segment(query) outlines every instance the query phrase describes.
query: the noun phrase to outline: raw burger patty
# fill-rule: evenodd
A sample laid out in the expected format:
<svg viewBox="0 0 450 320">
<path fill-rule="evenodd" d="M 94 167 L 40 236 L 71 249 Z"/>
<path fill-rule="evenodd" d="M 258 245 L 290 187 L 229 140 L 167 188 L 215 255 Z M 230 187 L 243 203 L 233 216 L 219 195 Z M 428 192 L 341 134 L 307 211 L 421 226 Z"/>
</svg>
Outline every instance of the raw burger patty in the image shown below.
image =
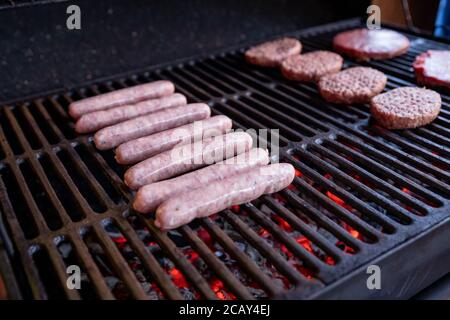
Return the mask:
<svg viewBox="0 0 450 320">
<path fill-rule="evenodd" d="M 414 128 L 425 125 L 433 121 L 439 114 L 441 107 L 441 96 L 436 92 L 428 89 L 412 87 L 401 87 L 376 96 L 371 101 L 371 112 L 373 116 L 380 124 L 389 129 L 401 129 Z"/>
<path fill-rule="evenodd" d="M 418 83 L 424 85 L 434 86 L 438 86 L 450 88 L 450 51 L 442 50 L 429 50 L 416 57 L 416 59 L 413 65 Z"/>
<path fill-rule="evenodd" d="M 336 35 L 333 40 L 333 46 L 336 51 L 343 53 L 358 60 L 383 59 L 387 59 L 401 55 L 407 52 L 409 47 L 409 39 L 397 32 L 390 30 L 370 30 L 361 28 L 343 32 Z"/>
<path fill-rule="evenodd" d="M 337 73 L 341 70 L 343 62 L 343 58 L 338 54 L 328 51 L 316 51 L 300 55 L 294 55 L 287 58 L 282 62 L 281 69 L 283 75 L 289 79 L 299 81 L 309 81 L 316 82 L 324 75 Z"/>
<path fill-rule="evenodd" d="M 291 38 L 282 38 L 272 41 L 268 42 L 252 47 L 245 52 L 245 57 L 246 61 L 252 64 L 258 65 L 266 67 L 276 67 L 280 65 L 283 60 L 292 55 L 300 54 L 302 48 L 301 43 L 297 39 Z"/>
<path fill-rule="evenodd" d="M 354 67 L 338 72 L 339 73 L 324 76 L 320 79 L 318 84 L 320 93 L 324 99 L 330 102 L 343 104 L 362 103 L 369 102 L 371 98 L 383 91 L 387 81 L 386 76 L 381 72 L 375 69 L 367 67 Z"/>
</svg>

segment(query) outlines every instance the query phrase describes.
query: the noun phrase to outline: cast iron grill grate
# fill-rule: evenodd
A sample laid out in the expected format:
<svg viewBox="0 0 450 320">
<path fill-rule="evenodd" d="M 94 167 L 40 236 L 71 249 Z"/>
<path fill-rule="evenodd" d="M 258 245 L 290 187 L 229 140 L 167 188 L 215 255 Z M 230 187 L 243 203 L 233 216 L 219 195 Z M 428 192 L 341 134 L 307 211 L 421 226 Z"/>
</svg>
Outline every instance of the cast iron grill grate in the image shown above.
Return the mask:
<svg viewBox="0 0 450 320">
<path fill-rule="evenodd" d="M 297 288 L 298 299 L 310 297 L 362 265 L 389 251 L 447 218 L 450 209 L 449 168 L 450 96 L 443 95 L 443 111 L 433 124 L 416 130 L 388 131 L 372 123 L 367 105 L 357 105 L 343 108 L 324 102 L 313 85 L 290 82 L 283 79 L 277 71 L 249 66 L 243 60 L 242 50 L 238 49 L 147 71 L 77 89 L 6 105 L 0 111 L 0 189 L 1 209 L 9 235 L 14 245 L 13 258 L 20 262 L 26 279 L 21 281 L 22 295 L 37 298 L 102 299 L 232 299 L 239 298 L 254 299 L 269 298 Z M 129 211 L 129 203 L 133 196 L 122 181 L 124 167 L 116 164 L 112 151 L 102 152 L 95 149 L 90 136 L 77 136 L 66 109 L 71 101 L 113 90 L 158 79 L 169 79 L 192 101 L 208 101 L 215 114 L 230 115 L 236 128 L 280 128 L 281 160 L 292 163 L 297 168 L 297 177 L 290 187 L 272 196 L 265 196 L 249 204 L 242 205 L 167 233 L 158 232 L 151 221 Z M 415 55 L 427 49 L 449 47 L 434 41 L 411 36 L 412 46 L 407 55 L 386 61 L 366 63 L 385 72 L 389 78 L 388 88 L 414 84 L 411 63 Z M 354 20 L 298 33 L 306 51 L 329 48 L 332 35 L 341 30 L 359 25 Z M 81 290 L 71 290 L 66 285 L 68 265 L 78 265 L 82 270 Z"/>
</svg>

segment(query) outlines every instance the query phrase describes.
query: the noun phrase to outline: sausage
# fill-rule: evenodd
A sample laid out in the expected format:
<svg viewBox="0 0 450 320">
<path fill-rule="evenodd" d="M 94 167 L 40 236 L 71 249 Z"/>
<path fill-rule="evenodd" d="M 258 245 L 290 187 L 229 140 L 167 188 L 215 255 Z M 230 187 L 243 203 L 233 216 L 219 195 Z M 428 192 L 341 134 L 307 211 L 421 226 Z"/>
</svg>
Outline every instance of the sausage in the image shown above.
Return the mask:
<svg viewBox="0 0 450 320">
<path fill-rule="evenodd" d="M 210 117 L 211 110 L 208 105 L 201 103 L 196 103 L 162 110 L 157 112 L 131 119 L 121 123 L 101 129 L 94 136 L 94 141 L 97 148 L 101 150 L 111 149 L 125 142 L 158 132 L 184 125 L 198 120 L 202 120 Z"/>
<path fill-rule="evenodd" d="M 205 217 L 223 210 L 231 206 L 240 204 L 254 200 L 264 194 L 274 193 L 286 187 L 293 181 L 295 174 L 294 168 L 291 164 L 283 163 L 253 168 L 244 173 L 232 176 L 223 180 L 213 182 L 203 187 L 174 196 L 163 202 L 158 208 L 156 212 L 156 216 L 155 225 L 164 230 L 173 229 L 188 223 L 196 218 Z"/>
<path fill-rule="evenodd" d="M 207 185 L 213 181 L 222 180 L 231 176 L 245 172 L 254 167 L 268 164 L 269 158 L 267 150 L 259 148 L 255 148 L 247 152 L 218 163 L 171 179 L 158 182 L 143 186 L 137 192 L 133 205 L 134 209 L 142 213 L 149 213 L 155 210 L 162 202 L 187 190 L 195 189 Z"/>
<path fill-rule="evenodd" d="M 202 138 L 206 138 L 227 133 L 232 128 L 232 122 L 230 118 L 222 115 L 218 115 L 205 120 L 199 121 L 176 128 L 160 132 L 121 144 L 115 151 L 115 158 L 119 164 L 132 164 L 146 159 L 157 154 L 171 149 L 176 146 L 192 142 Z"/>
<path fill-rule="evenodd" d="M 161 80 L 122 89 L 73 102 L 69 106 L 69 114 L 76 120 L 84 114 L 96 111 L 103 110 L 122 105 L 136 103 L 141 101 L 164 96 L 174 93 L 175 88 L 172 82 L 164 80 Z"/>
<path fill-rule="evenodd" d="M 82 115 L 76 122 L 75 129 L 78 133 L 85 133 L 92 132 L 105 127 L 146 114 L 150 113 L 171 107 L 186 105 L 187 101 L 185 96 L 178 93 L 176 93 L 171 95 L 157 99 L 146 100 L 135 104 L 114 107 L 110 109 L 97 111 Z"/>
<path fill-rule="evenodd" d="M 166 179 L 191 170 L 226 159 L 247 151 L 252 147 L 252 139 L 249 134 L 242 132 L 234 132 L 225 135 L 217 136 L 189 144 L 180 146 L 164 152 L 141 162 L 128 169 L 125 173 L 125 183 L 132 189 L 137 189 L 147 184 Z"/>
</svg>

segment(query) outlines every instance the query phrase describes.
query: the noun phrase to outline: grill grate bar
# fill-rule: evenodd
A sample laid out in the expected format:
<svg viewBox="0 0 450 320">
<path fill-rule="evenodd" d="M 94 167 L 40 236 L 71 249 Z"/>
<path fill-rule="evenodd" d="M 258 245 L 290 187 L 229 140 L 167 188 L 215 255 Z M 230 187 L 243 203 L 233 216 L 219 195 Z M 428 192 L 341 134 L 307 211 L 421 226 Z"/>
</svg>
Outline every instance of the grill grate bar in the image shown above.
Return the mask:
<svg viewBox="0 0 450 320">
<path fill-rule="evenodd" d="M 351 130 L 352 136 L 348 137 L 353 141 L 357 141 L 359 140 L 354 138 L 357 137 L 362 140 L 361 144 L 365 144 L 368 142 L 386 153 L 393 154 L 405 163 L 409 163 L 408 162 L 424 171 L 434 175 L 440 179 L 446 180 L 450 178 L 450 175 L 446 172 L 439 168 L 430 166 L 430 164 L 425 162 L 421 159 L 415 156 L 400 149 L 395 149 L 391 146 L 387 144 L 382 143 L 373 137 L 368 134 L 364 132 L 359 132 L 355 130 Z M 421 154 L 424 159 L 434 161 L 428 157 L 425 155 Z M 406 146 L 407 151 L 411 151 L 407 148 Z M 400 145 L 404 147 L 406 145 Z"/>
<path fill-rule="evenodd" d="M 253 118 L 252 118 L 241 112 L 224 104 L 220 103 L 216 105 L 215 106 L 217 111 L 217 106 L 226 111 L 221 114 L 228 115 L 234 115 L 245 122 L 245 124 L 249 124 L 243 126 L 244 129 L 249 127 L 254 128 L 266 128 L 263 124 Z M 284 135 L 280 134 L 279 139 L 286 145 L 289 141 Z"/>
<path fill-rule="evenodd" d="M 74 247 L 76 253 L 82 266 L 86 272 L 94 286 L 94 287 L 99 298 L 106 300 L 113 300 L 115 299 L 107 285 L 101 273 L 81 238 L 80 234 L 77 232 L 71 232 L 69 238 Z"/>
<path fill-rule="evenodd" d="M 368 144 L 364 144 L 354 139 L 350 140 L 349 138 L 342 136 L 338 136 L 345 143 L 353 145 L 358 148 L 367 155 L 369 155 L 373 157 L 382 163 L 384 162 L 389 164 L 395 167 L 401 167 L 402 171 L 406 172 L 420 180 L 440 190 L 443 194 L 450 195 L 450 191 L 446 185 L 432 176 L 424 174 L 423 172 L 418 170 L 407 163 L 398 161 L 387 153 L 383 153 Z M 339 144 L 335 142 L 330 142 L 330 144 L 337 145 Z M 440 177 L 444 180 L 444 177 Z"/>
<path fill-rule="evenodd" d="M 328 231 L 339 239 L 343 241 L 352 248 L 359 251 L 363 250 L 364 244 L 353 237 L 349 233 L 339 226 L 336 222 L 332 220 L 327 216 L 323 214 L 297 195 L 290 190 L 285 190 L 280 193 L 287 198 L 290 204 L 299 209 L 305 214 L 315 221 L 319 225 Z"/>
<path fill-rule="evenodd" d="M 283 243 L 287 248 L 310 268 L 317 272 L 322 269 L 325 273 L 327 270 L 327 265 L 321 265 L 323 262 L 313 255 L 312 255 L 303 247 L 297 243 L 294 239 L 290 237 L 277 225 L 269 219 L 267 215 L 266 215 L 261 212 L 251 204 L 248 204 L 244 206 L 246 210 L 253 219 L 260 225 L 267 230 L 277 239 Z M 320 279 L 325 281 L 327 279 Z"/>
<path fill-rule="evenodd" d="M 391 195 L 391 196 L 399 198 L 406 203 L 419 211 L 425 212 L 428 210 L 422 204 L 414 198 L 410 197 L 385 181 L 379 178 L 373 174 L 368 172 L 361 167 L 356 165 L 352 162 L 337 154 L 321 147 L 316 146 L 313 148 L 328 156 L 340 164 L 366 178 L 371 182 L 378 186 Z M 341 151 L 345 154 L 350 154 L 354 160 L 354 162 L 361 165 L 363 163 L 361 159 L 368 160 L 368 158 L 353 151 L 352 149 L 342 145 L 339 145 L 333 142 L 329 142 L 334 148 Z M 408 186 L 410 188 L 414 188 L 411 182 L 405 179 L 405 183 L 399 181 L 403 180 L 397 179 L 397 183 Z M 411 218 L 410 214 L 403 212 L 403 217 Z M 320 159 L 311 155 L 309 156 L 317 161 Z M 375 162 L 370 164 L 371 166 L 375 166 Z M 436 202 L 440 201 L 433 197 Z M 326 166 L 332 170 L 329 165 Z M 416 185 L 418 189 L 421 187 Z"/>
<path fill-rule="evenodd" d="M 328 128 L 314 118 L 310 116 L 306 113 L 287 104 L 279 100 L 277 100 L 270 96 L 264 93 L 258 93 L 258 100 L 260 101 L 263 99 L 268 101 L 264 103 L 260 102 L 262 106 L 263 105 L 271 112 L 278 114 L 283 114 L 273 107 L 269 107 L 268 103 L 271 103 L 278 106 L 282 106 L 286 111 L 289 111 L 290 115 L 296 115 L 300 117 L 306 122 L 312 126 L 318 131 L 325 132 L 329 131 L 329 128 Z M 295 119 L 290 120 L 296 124 L 300 122 Z M 305 127 L 304 131 L 305 130 L 311 130 L 311 128 Z M 257 100 L 251 97 L 249 98 L 255 101 Z"/>
<path fill-rule="evenodd" d="M 206 262 L 231 290 L 236 294 L 238 298 L 243 299 L 254 300 L 253 296 L 249 292 L 234 275 L 231 271 L 229 271 L 226 267 L 211 251 L 207 246 L 195 233 L 189 226 L 184 226 L 180 228 L 180 232 L 186 237 L 194 249 L 199 252 L 201 256 Z"/>
<path fill-rule="evenodd" d="M 439 156 L 425 149 L 420 148 L 402 137 L 377 127 L 373 126 L 371 129 L 382 136 L 383 138 L 385 137 L 395 143 L 402 147 L 403 147 L 409 151 L 416 152 L 422 157 L 426 159 L 439 164 L 443 166 L 450 166 L 450 162 Z"/>
<path fill-rule="evenodd" d="M 323 185 L 334 194 L 341 199 L 346 199 L 350 206 L 358 210 L 366 216 L 371 218 L 383 227 L 384 232 L 389 233 L 394 233 L 396 229 L 401 227 L 400 222 L 389 220 L 391 221 L 386 220 L 386 217 L 381 214 L 370 206 L 365 205 L 365 203 L 358 198 L 332 182 L 328 179 L 324 179 L 312 171 L 308 168 L 306 172 L 317 178 L 320 182 Z M 320 164 L 325 167 L 327 171 L 358 191 L 363 195 L 382 206 L 385 206 L 393 211 L 392 213 L 397 215 L 405 223 L 411 223 L 412 216 L 409 212 L 398 206 L 391 203 L 379 194 L 376 194 L 354 178 L 350 178 L 341 171 L 330 165 L 314 155 L 305 155 L 314 163 Z M 364 172 L 357 172 L 362 176 L 364 176 Z M 343 160 L 340 157 L 339 160 Z"/>
<path fill-rule="evenodd" d="M 80 300 L 80 296 L 77 290 L 68 289 L 70 288 L 66 284 L 67 279 L 66 268 L 65 264 L 56 249 L 54 244 L 47 244 L 46 246 L 47 252 L 48 250 L 49 257 L 56 272 L 56 275 L 62 285 L 62 287 L 67 297 L 72 300 Z"/>
<path fill-rule="evenodd" d="M 124 282 L 129 290 L 133 297 L 137 299 L 148 299 L 148 298 L 140 284 L 133 273 L 128 267 L 127 263 L 122 256 L 114 243 L 105 233 L 103 229 L 98 225 L 93 225 L 93 231 L 95 235 L 106 254 L 109 260 L 115 271 Z"/>
<path fill-rule="evenodd" d="M 176 68 L 176 72 L 181 76 L 188 81 L 192 83 L 198 84 L 197 87 L 207 88 L 209 93 L 216 97 L 220 97 L 234 92 L 233 88 L 226 91 L 219 89 L 217 85 L 215 87 L 213 84 L 216 80 L 209 77 L 205 77 L 204 76 L 205 80 L 196 75 L 192 71 L 188 71 L 189 65 L 188 65 L 183 68 Z M 222 86 L 222 83 L 217 82 L 215 83 L 219 83 L 219 86 Z"/>
<path fill-rule="evenodd" d="M 278 270 L 284 274 L 289 280 L 298 285 L 306 285 L 307 283 L 304 278 L 275 251 L 257 234 L 251 229 L 247 228 L 246 224 L 233 213 L 228 210 L 224 210 L 222 215 L 233 227 L 237 229 L 242 230 L 242 235 L 256 248 L 267 258 L 271 260 Z"/>
<path fill-rule="evenodd" d="M 16 216 L 15 216 L 13 207 L 9 198 L 7 195 L 6 190 L 7 190 L 2 180 L 0 180 L 0 190 L 2 191 L 0 194 L 0 204 L 8 222 L 9 227 L 14 236 L 14 240 L 19 243 L 18 248 L 20 250 L 29 252 L 30 248 L 26 244 L 25 235 Z M 32 293 L 34 297 L 41 298 L 45 298 L 43 287 L 38 274 L 37 270 L 31 257 L 28 253 L 22 257 L 23 267 L 27 280 L 35 284 L 35 285 L 30 288 Z M 33 222 L 34 223 L 33 217 L 31 218 Z"/>
<path fill-rule="evenodd" d="M 259 284 L 262 287 L 272 295 L 274 295 L 281 291 L 281 288 L 273 284 L 273 283 L 265 274 L 261 272 L 252 260 L 238 249 L 233 241 L 219 228 L 208 218 L 206 218 L 201 221 L 203 225 L 211 235 L 215 238 L 217 242 L 221 244 L 230 255 L 239 262 L 243 269 L 245 269 Z M 238 230 L 242 234 L 240 229 L 238 226 Z"/>
<path fill-rule="evenodd" d="M 442 140 L 440 141 L 430 141 L 430 140 L 426 138 L 410 132 L 402 132 L 400 135 L 403 137 L 408 138 L 429 149 L 433 151 L 439 152 L 441 154 L 446 156 L 450 156 L 450 152 L 447 146 L 448 145 L 448 141 L 444 141 L 446 140 L 441 138 L 442 139 L 432 138 L 435 140 Z M 439 144 L 440 143 L 445 146 L 444 147 Z M 420 131 L 418 132 L 424 132 L 422 131 L 418 130 Z"/>
<path fill-rule="evenodd" d="M 374 241 L 382 236 L 380 232 L 372 226 L 366 222 L 362 220 L 360 220 L 355 216 L 351 214 L 333 201 L 311 186 L 303 180 L 295 177 L 294 181 L 294 185 L 301 191 L 305 194 L 321 201 L 324 208 L 329 211 L 336 215 L 336 216 L 355 229 L 362 232 L 368 239 Z M 309 169 L 302 168 L 306 171 Z"/>
<path fill-rule="evenodd" d="M 241 101 L 237 100 L 235 108 L 240 108 L 240 110 L 244 110 L 260 121 L 262 121 L 265 123 L 272 123 L 272 125 L 276 127 L 273 128 L 279 128 L 281 132 L 284 132 L 297 141 L 302 140 L 302 136 L 299 132 L 292 129 L 288 126 L 277 120 L 263 113 L 264 112 L 257 111 Z M 305 128 L 306 132 L 310 131 L 310 135 L 314 135 L 310 130 Z M 261 123 L 261 128 L 268 127 Z M 299 126 L 302 127 L 304 126 Z"/>
<path fill-rule="evenodd" d="M 191 282 L 205 298 L 214 300 L 218 298 L 211 289 L 206 281 L 196 269 L 187 260 L 178 249 L 174 243 L 170 239 L 166 234 L 158 230 L 150 221 L 145 219 L 141 219 L 145 224 L 149 230 L 160 246 L 164 248 L 169 256 L 172 258 L 177 266 Z"/>
<path fill-rule="evenodd" d="M 146 249 L 145 245 L 141 242 L 136 233 L 129 224 L 126 219 L 120 217 L 115 219 L 114 220 L 120 230 L 125 236 L 130 243 L 131 247 L 136 251 L 146 268 L 149 273 L 150 273 L 164 293 L 169 299 L 175 299 L 179 300 L 183 298 L 182 297 L 179 292 L 175 285 L 173 284 L 165 273 L 152 253 Z"/>
<path fill-rule="evenodd" d="M 378 231 L 364 221 L 360 221 L 353 216 L 348 214 L 347 211 L 303 180 L 299 178 L 295 178 L 294 185 L 300 188 L 309 194 L 324 201 L 324 205 L 328 207 L 339 216 L 354 227 L 364 230 L 369 238 L 376 238 L 382 235 Z M 302 163 L 292 158 L 288 159 L 305 174 L 313 178 L 318 183 L 324 186 L 329 190 L 331 190 L 339 196 L 352 201 L 352 205 L 356 207 L 364 208 L 363 211 L 370 216 L 375 217 L 385 226 L 386 230 L 393 230 L 394 228 L 392 223 L 384 220 L 377 212 L 372 210 L 365 206 L 362 206 L 361 202 L 355 197 L 340 187 L 330 181 L 330 180 L 323 177 Z M 319 158 L 308 155 L 310 157 L 324 165 L 331 172 L 337 173 L 333 168 L 319 159 Z"/>
<path fill-rule="evenodd" d="M 324 238 L 321 234 L 314 231 L 308 224 L 303 221 L 293 213 L 283 206 L 273 198 L 267 196 L 263 196 L 263 200 L 265 204 L 273 210 L 285 220 L 289 223 L 289 225 L 298 230 L 302 234 L 304 234 L 307 238 L 312 240 L 316 244 L 327 254 L 331 256 L 337 263 L 344 259 L 342 252 Z"/>
<path fill-rule="evenodd" d="M 37 234 L 41 234 L 49 231 L 46 223 L 38 207 L 28 186 L 24 177 L 17 166 L 10 166 L 14 180 L 16 181 L 19 186 L 21 194 L 22 194 L 24 199 L 25 199 L 27 208 L 30 210 L 31 215 L 29 215 L 33 222 L 33 226 L 35 226 L 37 230 Z"/>
<path fill-rule="evenodd" d="M 384 171 L 389 173 L 389 178 L 399 185 L 408 187 L 413 192 L 433 202 L 438 206 L 443 205 L 440 199 L 435 196 L 435 195 L 414 182 L 390 169 L 370 160 L 367 156 L 357 153 L 350 148 L 335 143 L 330 141 L 331 144 L 341 151 L 351 155 L 355 161 L 361 164 L 364 163 L 370 163 L 372 171 L 380 173 L 378 174 L 382 175 Z M 385 189 L 390 191 L 398 197 L 401 198 L 410 205 L 414 207 L 418 210 L 422 210 L 426 211 L 426 209 L 420 202 L 413 198 L 405 195 L 379 178 L 377 178 L 372 174 L 370 174 L 374 180 L 378 180 L 379 183 L 384 186 Z M 352 164 L 341 156 L 337 156 L 350 167 Z"/>
</svg>

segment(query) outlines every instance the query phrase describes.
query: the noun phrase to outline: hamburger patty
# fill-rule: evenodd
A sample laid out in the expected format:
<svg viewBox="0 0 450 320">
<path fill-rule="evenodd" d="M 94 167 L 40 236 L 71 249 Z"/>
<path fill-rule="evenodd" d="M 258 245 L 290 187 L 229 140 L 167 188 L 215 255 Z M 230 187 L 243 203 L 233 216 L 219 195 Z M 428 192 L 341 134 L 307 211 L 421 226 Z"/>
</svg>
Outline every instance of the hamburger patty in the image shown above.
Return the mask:
<svg viewBox="0 0 450 320">
<path fill-rule="evenodd" d="M 415 61 L 413 65 L 415 72 L 417 81 L 419 84 L 433 86 L 440 86 L 450 88 L 450 51 L 442 50 L 429 50 L 416 57 Z"/>
<path fill-rule="evenodd" d="M 441 96 L 436 92 L 428 89 L 413 87 L 401 87 L 376 96 L 371 101 L 371 112 L 374 118 L 383 126 L 389 129 L 401 129 L 414 128 L 428 124 L 434 120 L 439 114 L 441 107 Z"/>
<path fill-rule="evenodd" d="M 302 47 L 300 41 L 296 39 L 292 38 L 282 38 L 272 41 L 268 42 L 252 47 L 245 52 L 245 57 L 246 61 L 252 64 L 258 65 L 266 67 L 278 67 L 284 59 L 292 55 L 300 54 Z"/>
<path fill-rule="evenodd" d="M 343 53 L 358 60 L 382 59 L 386 59 L 398 56 L 406 53 L 409 47 L 409 39 L 397 32 L 390 30 L 370 30 L 361 28 L 343 32 L 336 35 L 333 40 L 333 46 L 337 52 Z"/>
<path fill-rule="evenodd" d="M 324 76 L 320 79 L 318 85 L 320 93 L 324 99 L 330 102 L 343 104 L 362 103 L 369 102 L 371 98 L 383 91 L 387 81 L 386 76 L 381 72 L 375 69 L 367 67 L 354 67 L 338 72 L 339 73 Z"/>
<path fill-rule="evenodd" d="M 338 54 L 328 51 L 317 51 L 299 55 L 293 55 L 287 58 L 282 62 L 281 67 L 282 74 L 287 78 L 292 80 L 317 82 L 322 76 L 339 72 L 341 70 L 343 62 L 343 58 Z"/>
</svg>

